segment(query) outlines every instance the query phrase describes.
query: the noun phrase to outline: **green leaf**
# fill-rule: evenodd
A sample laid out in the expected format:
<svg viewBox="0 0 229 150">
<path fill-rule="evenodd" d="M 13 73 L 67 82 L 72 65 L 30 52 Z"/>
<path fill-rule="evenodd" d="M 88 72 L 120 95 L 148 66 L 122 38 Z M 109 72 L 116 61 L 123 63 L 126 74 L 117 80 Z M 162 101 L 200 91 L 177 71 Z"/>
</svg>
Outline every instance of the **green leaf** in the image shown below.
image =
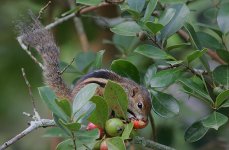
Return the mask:
<svg viewBox="0 0 229 150">
<path fill-rule="evenodd" d="M 158 21 L 158 23 L 162 24 L 164 26 L 168 24 L 174 16 L 176 12 L 177 11 L 173 8 L 167 8 L 162 14 Z"/>
<path fill-rule="evenodd" d="M 103 57 L 105 50 L 99 50 L 101 51 L 97 52 L 94 66 L 95 69 L 100 69 L 102 67 L 102 63 Z"/>
<path fill-rule="evenodd" d="M 149 0 L 149 1 L 147 5 L 146 9 L 143 19 L 144 23 L 145 22 L 149 20 L 153 12 L 156 7 L 157 3 L 158 0 Z"/>
<path fill-rule="evenodd" d="M 63 72 L 66 73 L 73 73 L 80 74 L 82 73 L 78 70 L 72 65 L 69 66 L 69 63 L 63 62 L 61 61 L 59 65 L 60 65 L 60 69 L 62 70 L 66 68 L 67 66 L 67 69 Z"/>
<path fill-rule="evenodd" d="M 229 90 L 226 90 L 224 91 L 217 96 L 216 99 L 215 104 L 216 108 L 219 108 L 225 101 L 229 99 Z"/>
<path fill-rule="evenodd" d="M 156 34 L 158 32 L 162 29 L 163 29 L 164 26 L 162 24 L 150 22 L 146 22 L 145 24 L 148 29 L 154 34 Z"/>
<path fill-rule="evenodd" d="M 216 52 L 217 52 L 217 53 L 220 57 L 222 59 L 227 63 L 229 64 L 229 52 L 225 50 L 218 49 Z"/>
<path fill-rule="evenodd" d="M 107 119 L 108 121 L 109 115 L 109 113 L 108 106 L 104 98 L 99 96 L 95 96 L 89 101 L 92 101 L 95 105 L 96 103 L 96 108 L 92 113 L 88 119 L 91 122 L 100 127 L 104 128 L 104 126 Z"/>
<path fill-rule="evenodd" d="M 56 103 L 55 101 L 56 97 L 55 93 L 48 87 L 46 86 L 42 87 L 39 87 L 38 90 L 41 97 L 43 101 L 48 107 L 51 111 L 62 119 L 66 121 L 69 119 L 69 118 Z"/>
<path fill-rule="evenodd" d="M 68 139 L 63 141 L 57 145 L 56 150 L 74 150 L 74 146 L 72 145 L 74 145 L 72 139 Z"/>
<path fill-rule="evenodd" d="M 76 122 L 70 123 L 66 123 L 61 120 L 59 120 L 59 123 L 66 128 L 72 132 L 78 131 L 81 127 L 81 124 Z"/>
<path fill-rule="evenodd" d="M 121 137 L 122 137 L 123 140 L 130 139 L 130 137 L 129 137 L 131 132 L 132 132 L 133 127 L 133 123 L 131 121 L 128 125 L 127 123 L 126 125 Z"/>
<path fill-rule="evenodd" d="M 65 132 L 64 133 L 62 129 L 57 127 L 52 127 L 54 128 L 48 128 L 44 134 L 43 137 L 49 137 L 47 138 L 52 137 L 67 137 L 67 134 Z"/>
<path fill-rule="evenodd" d="M 193 124 L 185 131 L 185 136 L 184 134 L 185 141 L 189 142 L 192 143 L 190 142 L 195 142 L 202 138 L 207 132 L 209 128 L 203 126 L 202 122 L 197 122 Z"/>
<path fill-rule="evenodd" d="M 111 65 L 111 70 L 124 77 L 130 78 L 131 79 L 138 83 L 140 83 L 140 77 L 139 72 L 136 67 L 137 66 L 135 66 L 130 62 L 125 60 L 119 59 L 118 60 L 114 60 Z"/>
<path fill-rule="evenodd" d="M 114 44 L 116 47 L 117 48 L 123 53 L 129 54 L 127 53 L 133 50 L 133 49 L 139 41 L 137 37 L 135 36 L 124 36 L 116 34 L 114 34 L 112 40 Z"/>
<path fill-rule="evenodd" d="M 190 37 L 191 40 L 194 45 L 194 47 L 198 50 L 202 50 L 203 48 L 198 38 L 194 29 L 192 25 L 188 23 L 186 23 L 185 26 L 184 26 L 188 33 L 189 33 Z M 200 59 L 202 63 L 208 72 L 211 72 L 208 62 L 206 58 L 207 57 L 202 56 Z"/>
<path fill-rule="evenodd" d="M 190 63 L 196 59 L 199 58 L 204 55 L 204 53 L 208 50 L 206 48 L 202 50 L 200 51 L 201 50 L 197 50 L 188 55 L 186 59 L 187 59 L 188 63 Z"/>
<path fill-rule="evenodd" d="M 189 79 L 181 79 L 179 80 L 181 84 L 185 86 L 185 88 L 189 89 L 184 91 L 189 94 L 190 94 L 190 95 L 198 98 L 206 102 L 211 105 L 213 104 L 213 101 L 209 95 L 206 91 L 207 90 L 202 89 L 204 88 L 198 85 L 198 84 L 193 81 Z M 202 85 L 204 85 L 203 81 L 202 80 Z"/>
<path fill-rule="evenodd" d="M 78 53 L 76 57 L 75 58 L 75 63 L 78 69 L 83 72 L 87 72 L 93 64 L 94 60 L 95 62 L 96 57 L 96 53 L 91 51 L 87 52 L 82 52 Z"/>
<path fill-rule="evenodd" d="M 57 126 L 61 129 L 63 130 L 61 131 L 65 131 L 63 132 L 67 134 L 65 135 L 72 136 L 71 133 L 71 131 L 65 126 L 63 124 L 64 121 L 59 117 L 53 113 L 52 116 L 53 114 L 53 118 Z"/>
<path fill-rule="evenodd" d="M 203 46 L 201 47 L 209 48 L 215 50 L 221 49 L 222 47 L 221 43 L 214 37 L 207 33 L 203 32 L 198 32 L 196 33 L 198 40 L 199 38 L 200 44 Z"/>
<path fill-rule="evenodd" d="M 152 90 L 150 91 L 153 98 L 152 97 L 153 109 L 155 112 L 156 113 L 162 117 L 167 118 L 173 117 L 179 113 L 179 105 L 174 97 L 165 93 L 157 91 L 154 91 Z"/>
<path fill-rule="evenodd" d="M 96 90 L 99 85 L 94 83 L 90 83 L 85 86 L 78 92 L 73 101 L 73 111 L 74 119 L 77 120 L 86 112 L 93 106 L 89 101 L 94 95 L 96 91 Z"/>
<path fill-rule="evenodd" d="M 224 108 L 229 107 L 229 99 L 225 101 L 220 107 Z"/>
<path fill-rule="evenodd" d="M 71 103 L 70 105 L 69 100 L 64 100 L 66 99 L 62 100 L 58 100 L 56 99 L 55 101 L 56 103 L 62 110 L 67 116 L 71 117 L 72 112 Z"/>
<path fill-rule="evenodd" d="M 157 68 L 155 64 L 154 64 L 150 66 L 147 70 L 144 77 L 144 83 L 146 87 L 149 87 L 150 85 L 150 83 L 157 71 Z"/>
<path fill-rule="evenodd" d="M 229 3 L 224 3 L 222 6 L 221 4 L 218 12 L 217 21 L 219 27 L 221 31 L 225 34 L 229 32 L 229 18 L 228 20 L 229 14 L 228 16 L 229 12 Z"/>
<path fill-rule="evenodd" d="M 164 51 L 152 45 L 144 44 L 143 44 L 139 46 L 133 51 L 135 52 L 143 55 L 149 58 L 156 59 L 175 59 L 170 55 L 168 54 Z"/>
<path fill-rule="evenodd" d="M 141 28 L 136 22 L 132 21 L 126 21 L 128 22 L 123 22 L 117 25 L 110 29 L 113 32 L 120 35 L 127 36 L 136 36 L 137 33 L 141 31 L 142 31 Z"/>
<path fill-rule="evenodd" d="M 182 69 L 178 68 L 176 68 L 174 69 L 163 70 L 161 71 L 156 73 L 156 74 L 152 79 L 150 83 L 150 86 L 153 87 L 165 87 L 170 85 L 174 83 L 182 74 Z"/>
<path fill-rule="evenodd" d="M 80 4 L 89 5 L 89 6 L 93 6 L 97 5 L 101 3 L 101 0 L 77 0 L 76 2 Z"/>
<path fill-rule="evenodd" d="M 229 86 L 229 65 L 221 65 L 217 67 L 213 70 L 213 77 L 214 81 L 219 82 L 217 83 L 222 84 L 228 86 Z"/>
<path fill-rule="evenodd" d="M 128 99 L 126 93 L 122 87 L 118 84 L 114 82 L 110 81 L 109 80 L 105 87 L 104 96 L 105 99 L 109 107 L 115 112 L 117 116 L 121 117 L 126 118 L 128 103 Z"/>
<path fill-rule="evenodd" d="M 143 9 L 145 4 L 145 0 L 127 0 L 128 4 L 130 8 L 131 9 L 139 13 L 141 13 L 141 12 Z"/>
<path fill-rule="evenodd" d="M 176 44 L 168 47 L 165 49 L 170 50 L 172 50 L 177 48 L 181 48 L 186 46 L 190 46 L 192 44 L 188 43 L 179 43 L 181 44 Z"/>
<path fill-rule="evenodd" d="M 204 126 L 208 128 L 212 128 L 216 130 L 218 130 L 219 127 L 223 125 L 228 121 L 228 117 L 220 113 L 214 111 L 212 114 L 211 114 L 206 118 L 202 120 L 203 127 Z"/>
<path fill-rule="evenodd" d="M 169 23 L 165 26 L 161 32 L 161 34 L 160 38 L 164 40 L 165 39 L 166 39 L 178 31 L 183 25 L 187 17 L 187 16 L 190 12 L 188 7 L 184 4 L 174 4 L 176 5 L 172 5 L 172 8 L 176 10 L 175 14 Z M 159 23 L 161 23 L 160 21 Z"/>
<path fill-rule="evenodd" d="M 176 61 L 166 61 L 166 63 L 173 66 L 178 65 L 184 62 L 182 61 L 184 60 L 180 60 Z"/>
<path fill-rule="evenodd" d="M 97 141 L 95 140 L 99 138 L 99 131 L 98 129 L 94 129 L 92 130 L 88 130 L 90 131 L 84 130 L 80 130 L 76 132 L 75 131 L 75 136 L 77 140 L 76 141 L 77 150 L 93 149 L 93 148 Z M 84 146 L 86 145 L 87 147 Z"/>
<path fill-rule="evenodd" d="M 121 137 L 112 137 L 114 138 L 110 138 L 106 140 L 108 147 L 109 150 L 126 150 L 124 142 Z"/>
</svg>

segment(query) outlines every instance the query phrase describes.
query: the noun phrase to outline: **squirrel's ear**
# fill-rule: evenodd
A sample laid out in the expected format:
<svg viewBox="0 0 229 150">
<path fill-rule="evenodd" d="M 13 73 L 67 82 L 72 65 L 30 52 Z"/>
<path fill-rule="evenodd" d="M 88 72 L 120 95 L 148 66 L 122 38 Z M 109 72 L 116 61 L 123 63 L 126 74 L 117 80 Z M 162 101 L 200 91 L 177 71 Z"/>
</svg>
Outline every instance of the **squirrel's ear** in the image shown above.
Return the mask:
<svg viewBox="0 0 229 150">
<path fill-rule="evenodd" d="M 134 87 L 131 92 L 131 97 L 135 97 L 136 94 L 138 90 L 138 87 Z"/>
</svg>

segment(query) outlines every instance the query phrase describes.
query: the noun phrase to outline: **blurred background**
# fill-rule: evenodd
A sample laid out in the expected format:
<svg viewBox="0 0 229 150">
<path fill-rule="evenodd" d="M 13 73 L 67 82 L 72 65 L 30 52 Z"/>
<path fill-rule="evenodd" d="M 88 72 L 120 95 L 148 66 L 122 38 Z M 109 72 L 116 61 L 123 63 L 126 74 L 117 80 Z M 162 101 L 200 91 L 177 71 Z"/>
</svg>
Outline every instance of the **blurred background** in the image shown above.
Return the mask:
<svg viewBox="0 0 229 150">
<path fill-rule="evenodd" d="M 21 114 L 24 112 L 33 113 L 33 109 L 29 94 L 20 69 L 25 67 L 25 71 L 30 82 L 35 99 L 36 107 L 42 118 L 50 118 L 50 113 L 45 105 L 42 103 L 38 94 L 37 87 L 43 86 L 42 75 L 41 70 L 21 48 L 16 39 L 17 35 L 14 26 L 17 21 L 28 16 L 28 10 L 32 10 L 37 15 L 39 11 L 49 1 L 45 0 L 38 0 L 34 1 L 30 0 L 1 0 L 0 3 L 0 102 L 0 145 L 27 127 L 27 122 L 31 119 Z M 181 106 L 180 115 L 175 118 L 169 119 L 163 119 L 154 114 L 157 127 L 157 132 L 158 142 L 180 149 L 186 150 L 199 149 L 215 149 L 225 145 L 225 141 L 229 138 L 228 124 L 218 132 L 212 130 L 201 140 L 193 144 L 189 144 L 184 141 L 184 132 L 187 127 L 196 120 L 208 114 L 208 109 L 200 101 L 190 98 L 182 93 L 177 85 L 174 85 L 168 89 L 179 101 Z M 104 67 L 107 67 L 111 61 L 119 55 L 119 51 L 114 47 L 103 42 L 105 40 L 112 40 L 112 33 L 106 28 L 99 26 L 97 22 L 91 17 L 85 16 L 82 19 L 86 34 L 90 44 L 89 49 L 92 51 L 106 50 L 104 62 Z M 69 20 L 52 29 L 55 38 L 61 50 L 61 60 L 69 63 L 75 55 L 79 54 L 82 50 L 73 21 Z M 52 139 L 43 137 L 47 129 L 40 129 L 33 132 L 19 141 L 8 149 L 15 149 L 19 150 L 26 149 L 41 150 L 50 149 Z M 215 21 L 213 18 L 216 16 L 216 10 L 212 9 L 212 5 L 218 1 L 215 0 L 195 0 L 190 6 L 192 18 L 195 20 L 201 20 L 202 22 Z M 58 17 L 69 9 L 68 1 L 58 0 L 53 0 L 51 5 L 47 8 L 42 16 L 42 22 L 46 25 L 52 22 Z M 132 54 L 125 58 L 134 63 L 138 67 L 140 71 L 144 71 L 152 62 L 146 58 Z M 115 6 L 110 7 L 97 10 L 96 13 L 101 16 L 108 17 L 116 17 L 121 14 Z M 64 77 L 69 84 L 74 80 L 76 75 L 66 73 Z M 150 138 L 149 131 L 149 127 L 141 131 L 143 135 Z M 176 37 L 171 37 L 170 41 L 181 40 Z M 211 65 L 213 69 L 216 65 L 216 62 L 212 61 Z M 179 49 L 173 52 L 179 54 Z"/>
</svg>

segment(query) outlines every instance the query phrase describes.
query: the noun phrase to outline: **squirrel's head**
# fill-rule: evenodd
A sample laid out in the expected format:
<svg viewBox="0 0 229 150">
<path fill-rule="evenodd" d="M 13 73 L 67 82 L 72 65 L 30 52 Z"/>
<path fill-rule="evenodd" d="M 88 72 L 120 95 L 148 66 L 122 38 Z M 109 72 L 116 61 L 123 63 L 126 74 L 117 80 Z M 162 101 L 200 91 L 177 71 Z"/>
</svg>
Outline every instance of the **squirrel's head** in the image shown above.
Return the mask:
<svg viewBox="0 0 229 150">
<path fill-rule="evenodd" d="M 147 125 L 148 121 L 148 116 L 150 113 L 152 105 L 151 100 L 150 94 L 149 93 L 147 89 L 141 86 L 136 86 L 131 89 L 129 89 L 128 94 L 129 102 L 128 109 L 128 113 L 127 115 L 129 120 L 132 121 L 142 121 L 141 126 L 139 126 L 139 128 L 143 128 Z"/>
</svg>

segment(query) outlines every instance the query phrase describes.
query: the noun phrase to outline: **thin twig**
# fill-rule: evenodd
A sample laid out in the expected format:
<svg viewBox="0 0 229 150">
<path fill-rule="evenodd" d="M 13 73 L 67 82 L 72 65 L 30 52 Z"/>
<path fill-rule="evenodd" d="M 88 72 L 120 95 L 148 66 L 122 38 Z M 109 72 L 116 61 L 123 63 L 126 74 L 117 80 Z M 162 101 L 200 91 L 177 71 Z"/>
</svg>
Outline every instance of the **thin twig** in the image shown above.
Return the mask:
<svg viewBox="0 0 229 150">
<path fill-rule="evenodd" d="M 106 7 L 107 6 L 112 5 L 112 4 L 104 2 L 96 6 L 93 6 L 85 7 L 78 11 L 78 12 L 67 15 L 64 17 L 58 19 L 54 22 L 50 24 L 45 27 L 46 29 L 50 29 L 68 20 L 73 18 L 78 15 L 79 15 L 93 11 L 102 7 Z"/>
<path fill-rule="evenodd" d="M 31 132 L 37 129 L 37 128 L 44 127 L 50 127 L 55 126 L 55 124 L 54 120 L 46 119 L 40 119 L 42 120 L 37 121 L 39 120 L 31 121 L 29 127 L 27 128 L 23 131 L 8 141 L 4 143 L 4 144 L 0 146 L 0 150 L 4 150 L 5 149 L 19 140 Z"/>
<path fill-rule="evenodd" d="M 61 74 L 63 74 L 72 64 L 75 60 L 75 56 L 70 63 L 66 66 L 64 68 L 60 73 Z"/>
<path fill-rule="evenodd" d="M 27 46 L 23 43 L 22 38 L 20 35 L 18 38 L 17 36 L 17 39 L 19 43 L 22 48 L 32 59 L 35 63 L 39 65 L 39 66 L 43 71 L 44 67 L 42 63 L 41 63 L 34 57 L 29 49 L 29 46 Z"/>
<path fill-rule="evenodd" d="M 133 139 L 133 143 L 136 144 L 141 144 L 142 146 L 156 150 L 176 150 L 173 148 L 169 147 L 165 145 L 160 144 L 156 142 L 149 140 L 147 140 L 143 137 L 135 136 Z"/>
<path fill-rule="evenodd" d="M 89 44 L 88 39 L 85 32 L 81 19 L 79 17 L 75 16 L 73 19 L 76 31 L 77 31 L 80 41 L 82 48 L 82 50 L 86 52 L 86 50 L 87 52 L 89 48 Z M 71 9 L 74 9 L 75 7 L 75 1 L 71 0 L 68 0 L 68 4 L 69 3 Z"/>
<path fill-rule="evenodd" d="M 41 16 L 51 3 L 51 1 L 48 1 L 48 2 L 45 6 L 40 9 L 39 14 L 37 18 L 38 19 L 42 18 L 41 17 Z"/>
<path fill-rule="evenodd" d="M 36 109 L 35 102 L 34 98 L 32 93 L 31 86 L 27 78 L 25 73 L 24 68 L 21 68 L 23 77 L 28 88 L 30 97 L 32 102 L 34 114 L 33 119 L 34 117 L 34 119 L 39 121 L 41 119 L 39 114 L 38 113 Z"/>
</svg>

